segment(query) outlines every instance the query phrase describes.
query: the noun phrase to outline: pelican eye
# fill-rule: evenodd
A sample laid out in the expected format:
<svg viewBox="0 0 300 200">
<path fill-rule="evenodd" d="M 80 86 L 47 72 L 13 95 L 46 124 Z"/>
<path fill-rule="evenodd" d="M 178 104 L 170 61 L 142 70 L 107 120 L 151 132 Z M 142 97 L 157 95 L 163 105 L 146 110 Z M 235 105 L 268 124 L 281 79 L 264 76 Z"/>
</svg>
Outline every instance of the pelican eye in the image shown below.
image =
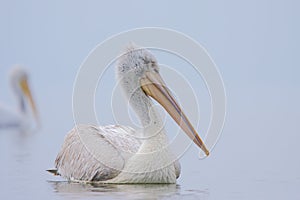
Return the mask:
<svg viewBox="0 0 300 200">
<path fill-rule="evenodd" d="M 159 72 L 158 68 L 153 68 L 154 72 L 159 73 Z"/>
</svg>

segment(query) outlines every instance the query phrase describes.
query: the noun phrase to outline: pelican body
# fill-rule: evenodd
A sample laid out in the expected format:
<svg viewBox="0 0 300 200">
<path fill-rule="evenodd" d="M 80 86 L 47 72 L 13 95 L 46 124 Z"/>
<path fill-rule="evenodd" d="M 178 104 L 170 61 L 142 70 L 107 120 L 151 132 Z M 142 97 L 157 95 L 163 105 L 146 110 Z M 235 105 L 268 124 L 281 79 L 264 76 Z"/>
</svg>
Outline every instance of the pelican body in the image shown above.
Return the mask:
<svg viewBox="0 0 300 200">
<path fill-rule="evenodd" d="M 209 153 L 201 139 L 167 88 L 159 73 L 159 66 L 154 56 L 148 51 L 131 44 L 120 57 L 116 65 L 116 70 L 117 78 L 121 85 L 126 98 L 135 112 L 139 119 L 143 128 L 142 130 L 135 130 L 127 126 L 115 125 L 97 127 L 93 125 L 76 125 L 67 135 L 60 151 L 55 161 L 56 168 L 48 171 L 66 178 L 72 181 L 111 183 L 175 183 L 180 174 L 180 164 L 168 147 L 168 139 L 164 127 L 163 122 L 155 108 L 152 99 L 156 100 L 171 116 L 176 122 L 193 141 L 199 147 L 208 155 Z"/>
<path fill-rule="evenodd" d="M 14 128 L 21 129 L 27 129 L 29 125 L 28 122 L 29 112 L 31 108 L 33 116 L 38 124 L 38 114 L 29 84 L 28 78 L 28 74 L 25 69 L 19 66 L 15 66 L 11 71 L 9 75 L 10 75 L 10 81 L 12 90 L 15 96 L 16 102 L 17 100 L 17 105 L 15 110 L 10 109 L 0 104 L 0 129 Z"/>
</svg>

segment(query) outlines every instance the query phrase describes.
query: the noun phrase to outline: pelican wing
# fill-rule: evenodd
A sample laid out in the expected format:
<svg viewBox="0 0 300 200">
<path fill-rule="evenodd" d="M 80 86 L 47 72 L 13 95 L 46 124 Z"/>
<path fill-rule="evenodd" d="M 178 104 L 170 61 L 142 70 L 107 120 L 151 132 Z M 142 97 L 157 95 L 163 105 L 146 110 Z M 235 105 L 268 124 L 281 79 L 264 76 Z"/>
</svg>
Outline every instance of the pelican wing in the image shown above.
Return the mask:
<svg viewBox="0 0 300 200">
<path fill-rule="evenodd" d="M 137 152 L 141 144 L 141 143 L 138 139 L 134 137 L 135 131 L 129 127 L 116 125 L 95 127 L 91 125 L 78 125 L 71 130 L 67 135 L 61 150 L 58 155 L 55 162 L 57 173 L 58 174 L 70 180 L 85 181 L 103 181 L 111 179 L 115 177 L 120 173 L 128 159 Z"/>
</svg>

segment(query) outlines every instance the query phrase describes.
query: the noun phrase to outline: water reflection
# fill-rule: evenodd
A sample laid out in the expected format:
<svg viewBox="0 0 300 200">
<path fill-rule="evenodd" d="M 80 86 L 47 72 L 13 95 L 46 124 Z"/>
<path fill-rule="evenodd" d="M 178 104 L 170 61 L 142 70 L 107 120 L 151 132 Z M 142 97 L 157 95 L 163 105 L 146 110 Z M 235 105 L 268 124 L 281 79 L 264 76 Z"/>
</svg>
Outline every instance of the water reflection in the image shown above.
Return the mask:
<svg viewBox="0 0 300 200">
<path fill-rule="evenodd" d="M 202 192 L 198 193 L 197 191 L 189 191 L 182 192 L 180 186 L 175 184 L 137 184 L 129 185 L 97 184 L 88 184 L 74 183 L 58 181 L 48 181 L 53 187 L 54 191 L 67 198 L 67 199 L 71 198 L 82 197 L 88 198 L 95 197 L 100 197 L 110 199 L 204 199 L 200 197 L 206 196 L 208 195 Z"/>
<path fill-rule="evenodd" d="M 171 197 L 179 193 L 180 188 L 179 185 L 171 184 L 160 184 L 128 185 L 124 185 L 102 184 L 88 184 L 74 183 L 57 181 L 48 182 L 53 186 L 55 192 L 65 195 L 70 193 L 70 196 L 82 196 L 86 197 L 91 196 L 98 196 L 118 198 L 127 199 L 157 199 L 165 197 Z"/>
</svg>

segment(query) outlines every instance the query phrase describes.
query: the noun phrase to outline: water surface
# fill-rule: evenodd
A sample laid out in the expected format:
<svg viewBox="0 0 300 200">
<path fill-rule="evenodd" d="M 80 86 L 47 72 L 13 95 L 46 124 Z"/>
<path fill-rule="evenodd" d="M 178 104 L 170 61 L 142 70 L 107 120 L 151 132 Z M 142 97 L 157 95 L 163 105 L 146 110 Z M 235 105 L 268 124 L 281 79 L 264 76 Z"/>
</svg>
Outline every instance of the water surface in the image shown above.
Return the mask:
<svg viewBox="0 0 300 200">
<path fill-rule="evenodd" d="M 198 166 L 205 165 L 206 160 L 192 160 L 189 155 L 194 156 L 193 152 L 189 152 L 185 155 L 186 159 L 182 158 L 182 164 L 183 170 L 177 184 L 140 184 L 129 185 L 97 184 L 71 183 L 61 178 L 50 175 L 45 170 L 52 167 L 55 156 L 59 149 L 59 145 L 52 145 L 48 143 L 49 135 L 40 133 L 25 133 L 14 131 L 1 131 L 0 138 L 1 154 L 1 199 L 89 199 L 189 199 L 275 199 L 279 199 L 291 197 L 295 198 L 300 196 L 298 192 L 298 187 L 300 182 L 300 178 L 289 178 L 285 177 L 280 174 L 270 174 L 266 173 L 266 176 L 259 176 L 236 173 L 237 174 L 226 174 L 218 172 L 213 172 L 214 169 L 209 170 Z"/>
</svg>

